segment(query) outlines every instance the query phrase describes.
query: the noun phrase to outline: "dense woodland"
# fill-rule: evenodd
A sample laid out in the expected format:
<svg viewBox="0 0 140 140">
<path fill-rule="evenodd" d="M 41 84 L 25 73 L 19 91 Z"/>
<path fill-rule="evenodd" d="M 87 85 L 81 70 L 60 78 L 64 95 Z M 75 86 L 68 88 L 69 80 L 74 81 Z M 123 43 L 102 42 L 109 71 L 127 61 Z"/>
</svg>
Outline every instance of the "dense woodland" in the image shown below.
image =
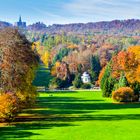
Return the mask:
<svg viewBox="0 0 140 140">
<path fill-rule="evenodd" d="M 126 51 L 129 47 L 130 46 L 135 46 L 139 44 L 140 42 L 140 37 L 136 36 L 129 37 L 123 36 L 119 36 L 97 35 L 70 35 L 63 34 L 59 35 L 51 36 L 46 35 L 42 36 L 39 40 L 34 43 L 33 48 L 35 48 L 40 55 L 41 59 L 47 67 L 49 67 L 51 71 L 52 76 L 56 77 L 64 81 L 66 80 L 66 85 L 64 84 L 66 87 L 72 85 L 72 81 L 75 79 L 77 74 L 81 74 L 86 71 L 89 73 L 92 79 L 92 84 L 96 86 L 99 86 L 98 77 L 101 70 L 102 69 L 106 66 L 111 59 L 121 51 Z"/>
<path fill-rule="evenodd" d="M 108 22 L 109 21 L 96 22 L 92 22 L 84 24 L 82 23 L 73 24 L 69 24 L 63 25 L 55 24 L 51 26 L 45 27 L 46 26 L 42 23 L 38 23 L 28 26 L 28 30 L 33 31 L 44 31 L 50 34 L 58 34 L 64 32 L 70 34 L 89 34 L 87 33 L 100 34 L 117 35 L 139 35 L 140 33 L 140 20 L 131 19 L 129 20 L 115 20 Z"/>
</svg>

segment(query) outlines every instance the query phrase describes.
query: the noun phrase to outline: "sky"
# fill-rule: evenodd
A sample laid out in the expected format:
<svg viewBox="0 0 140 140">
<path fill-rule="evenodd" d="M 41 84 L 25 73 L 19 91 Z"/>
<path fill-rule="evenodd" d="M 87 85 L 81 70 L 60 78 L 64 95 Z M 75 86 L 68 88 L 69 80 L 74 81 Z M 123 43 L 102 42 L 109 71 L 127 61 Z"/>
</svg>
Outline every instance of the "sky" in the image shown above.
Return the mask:
<svg viewBox="0 0 140 140">
<path fill-rule="evenodd" d="M 140 19 L 140 0 L 0 0 L 0 21 L 5 21 L 13 23 L 17 21 L 19 17 L 19 15 L 21 15 L 23 20 L 27 22 L 27 24 L 31 24 L 39 21 L 44 23 L 48 25 L 57 24 L 79 23 L 95 22 L 102 21 L 109 21 L 117 19 L 123 20 L 124 19 Z"/>
</svg>

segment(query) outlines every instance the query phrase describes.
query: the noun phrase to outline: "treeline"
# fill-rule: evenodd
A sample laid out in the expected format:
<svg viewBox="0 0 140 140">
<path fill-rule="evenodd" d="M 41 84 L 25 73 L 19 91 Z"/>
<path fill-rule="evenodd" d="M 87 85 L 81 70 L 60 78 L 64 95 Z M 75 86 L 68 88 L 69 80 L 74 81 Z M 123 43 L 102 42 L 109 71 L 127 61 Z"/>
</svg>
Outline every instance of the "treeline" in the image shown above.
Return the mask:
<svg viewBox="0 0 140 140">
<path fill-rule="evenodd" d="M 24 35 L 20 34 L 17 29 L 10 28 L 7 28 L 0 30 L 0 121 L 12 121 L 19 112 L 24 108 L 26 108 L 30 106 L 35 102 L 36 95 L 36 90 L 34 86 L 32 86 L 32 82 L 34 78 L 36 68 L 37 68 L 39 59 L 37 53 L 31 48 L 32 44 L 26 39 Z"/>
<path fill-rule="evenodd" d="M 127 20 L 120 20 L 106 21 L 96 22 L 82 23 L 64 24 L 65 25 L 58 24 L 54 24 L 50 26 L 47 26 L 42 23 L 38 22 L 34 24 L 28 26 L 27 29 L 29 31 L 34 32 L 38 32 L 47 33 L 51 35 L 54 34 L 60 34 L 64 32 L 65 33 L 70 35 L 71 34 L 86 34 L 93 33 L 97 35 L 103 35 L 101 34 L 108 35 L 121 35 L 125 36 L 125 35 L 129 36 L 133 36 L 135 35 L 139 36 L 140 34 L 140 20 L 134 19 L 129 19 Z"/>
</svg>

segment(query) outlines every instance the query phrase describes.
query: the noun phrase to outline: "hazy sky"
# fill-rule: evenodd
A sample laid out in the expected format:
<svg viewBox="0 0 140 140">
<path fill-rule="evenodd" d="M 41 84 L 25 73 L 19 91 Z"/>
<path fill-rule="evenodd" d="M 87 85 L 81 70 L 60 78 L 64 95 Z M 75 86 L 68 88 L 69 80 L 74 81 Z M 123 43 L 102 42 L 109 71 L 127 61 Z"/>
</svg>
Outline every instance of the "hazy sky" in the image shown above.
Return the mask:
<svg viewBox="0 0 140 140">
<path fill-rule="evenodd" d="M 51 24 L 55 23 L 59 24 L 70 23 L 76 23 L 80 22 L 80 23 L 84 22 L 84 23 L 88 22 L 105 21 L 117 19 L 129 19 L 133 18 L 140 19 L 140 0 L 0 0 L 0 20 L 5 21 L 7 21 L 13 23 L 18 20 L 19 15 L 21 15 L 23 20 L 30 24 L 34 22 L 40 21 L 43 22 L 48 25 Z"/>
</svg>

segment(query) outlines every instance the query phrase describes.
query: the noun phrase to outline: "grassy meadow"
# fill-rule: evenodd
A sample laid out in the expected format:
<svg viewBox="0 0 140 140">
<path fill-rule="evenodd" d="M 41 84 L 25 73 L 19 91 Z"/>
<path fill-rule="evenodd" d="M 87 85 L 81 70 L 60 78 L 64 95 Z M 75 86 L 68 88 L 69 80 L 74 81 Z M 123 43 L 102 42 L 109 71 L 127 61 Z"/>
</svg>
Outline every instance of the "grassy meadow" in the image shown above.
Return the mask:
<svg viewBox="0 0 140 140">
<path fill-rule="evenodd" d="M 40 93 L 35 107 L 25 110 L 17 117 L 15 121 L 8 126 L 1 126 L 4 124 L 1 124 L 0 131 L 0 139 L 5 140 L 13 139 L 18 140 L 22 139 L 41 140 L 102 140 L 125 140 L 127 139 L 132 140 L 136 139 L 136 140 L 140 139 L 139 131 L 140 121 L 140 104 L 134 103 L 136 104 L 120 104 L 112 103 L 112 99 L 102 98 L 101 92 L 94 92 L 92 91 L 88 92 L 84 92 L 70 92 L 52 93 L 54 92 L 46 93 Z"/>
</svg>

